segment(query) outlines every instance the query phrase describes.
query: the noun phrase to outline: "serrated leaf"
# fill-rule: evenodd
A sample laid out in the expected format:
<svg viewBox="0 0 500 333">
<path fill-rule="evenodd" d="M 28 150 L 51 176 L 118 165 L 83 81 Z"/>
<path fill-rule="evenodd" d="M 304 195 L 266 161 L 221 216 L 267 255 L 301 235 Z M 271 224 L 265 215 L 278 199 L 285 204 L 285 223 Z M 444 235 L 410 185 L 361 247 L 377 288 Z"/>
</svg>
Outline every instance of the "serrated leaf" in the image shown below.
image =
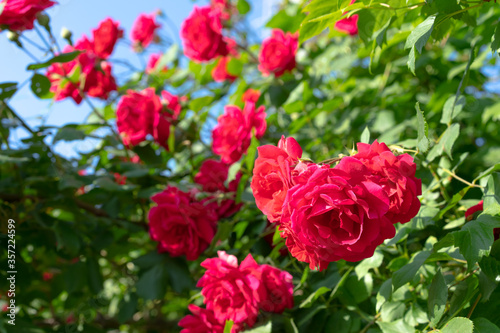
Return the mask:
<svg viewBox="0 0 500 333">
<path fill-rule="evenodd" d="M 383 333 L 414 333 L 415 331 L 414 327 L 413 327 L 402 320 L 404 319 L 400 319 L 392 322 L 377 322 L 378 327 L 379 326 Z"/>
<path fill-rule="evenodd" d="M 443 124 L 451 124 L 451 122 L 462 110 L 465 105 L 466 101 L 464 96 L 459 96 L 458 98 L 455 96 L 451 96 L 446 102 L 443 108 L 443 112 L 442 114 L 441 121 L 439 121 Z"/>
<path fill-rule="evenodd" d="M 473 333 L 473 328 L 474 326 L 472 321 L 467 318 L 461 317 L 456 317 L 446 324 L 444 328 L 441 331 L 441 333 Z"/>
<path fill-rule="evenodd" d="M 393 274 L 392 279 L 394 290 L 396 290 L 405 284 L 411 281 L 415 276 L 417 272 L 431 254 L 429 251 L 422 251 L 418 252 L 413 256 L 411 261 Z"/>
<path fill-rule="evenodd" d="M 369 258 L 365 259 L 358 264 L 355 268 L 356 275 L 358 276 L 358 280 L 365 276 L 371 268 L 379 268 L 383 261 L 383 254 L 378 251 L 375 251 L 373 256 Z"/>
<path fill-rule="evenodd" d="M 167 274 L 165 265 L 160 264 L 154 266 L 143 274 L 139 279 L 135 286 L 137 290 L 137 294 L 141 297 L 149 300 L 162 299 L 165 294 L 167 285 Z"/>
<path fill-rule="evenodd" d="M 489 176 L 485 193 L 483 200 L 484 213 L 491 215 L 496 215 L 500 214 L 500 173 L 494 172 Z"/>
<path fill-rule="evenodd" d="M 432 281 L 431 285 L 429 289 L 428 308 L 428 313 L 431 327 L 435 327 L 439 322 L 445 311 L 447 301 L 448 297 L 448 290 L 447 285 L 443 276 L 440 269 L 438 270 Z"/>
<path fill-rule="evenodd" d="M 431 35 L 436 17 L 436 15 L 432 15 L 428 17 L 413 30 L 408 37 L 405 44 L 405 49 L 409 49 L 414 48 L 420 53 Z"/>
<path fill-rule="evenodd" d="M 492 323 L 488 320 L 485 318 L 479 317 L 481 318 L 476 318 L 473 320 L 474 326 L 474 333 L 500 333 L 500 328 L 496 325 Z"/>
<path fill-rule="evenodd" d="M 424 116 L 424 114 L 420 107 L 419 103 L 417 101 L 415 108 L 416 108 L 417 116 L 417 129 L 418 133 L 417 140 L 417 145 L 418 149 L 422 152 L 426 152 L 427 151 L 429 147 L 428 130 L 428 126 Z"/>
<path fill-rule="evenodd" d="M 460 252 L 468 262 L 468 269 L 471 270 L 476 262 L 484 256 L 488 255 L 494 240 L 493 235 L 493 229 L 499 227 L 500 227 L 500 217 L 493 216 L 482 214 L 477 219 L 466 224 L 464 226 L 461 231 L 453 232 L 454 240 L 454 245 L 459 248 Z"/>
<path fill-rule="evenodd" d="M 321 287 L 307 297 L 300 305 L 299 308 L 307 308 L 311 306 L 320 296 L 330 291 L 332 289 L 325 287 Z"/>
</svg>

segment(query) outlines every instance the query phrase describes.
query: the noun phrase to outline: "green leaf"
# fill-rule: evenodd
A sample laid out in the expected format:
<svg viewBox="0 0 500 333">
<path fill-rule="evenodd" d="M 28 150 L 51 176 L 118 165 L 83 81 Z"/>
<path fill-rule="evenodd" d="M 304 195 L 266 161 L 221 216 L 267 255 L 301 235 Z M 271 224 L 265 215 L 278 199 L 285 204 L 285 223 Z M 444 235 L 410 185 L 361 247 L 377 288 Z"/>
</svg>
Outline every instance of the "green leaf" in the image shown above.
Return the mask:
<svg viewBox="0 0 500 333">
<path fill-rule="evenodd" d="M 102 291 L 103 287 L 103 279 L 98 262 L 97 262 L 96 258 L 92 257 L 87 257 L 87 268 L 89 287 L 93 294 L 98 294 Z"/>
<path fill-rule="evenodd" d="M 498 23 L 495 29 L 495 32 L 493 36 L 491 44 L 491 48 L 493 55 L 497 52 L 500 47 L 500 31 L 499 26 L 500 28 L 500 23 Z"/>
<path fill-rule="evenodd" d="M 56 134 L 53 140 L 53 143 L 55 143 L 62 140 L 63 141 L 72 141 L 81 140 L 85 139 L 86 136 L 84 132 L 76 128 L 76 125 L 75 125 L 70 124 L 60 128 Z"/>
<path fill-rule="evenodd" d="M 57 63 L 64 63 L 69 62 L 75 59 L 78 55 L 82 53 L 82 52 L 77 50 L 72 52 L 64 53 L 60 54 L 52 58 L 45 62 L 41 63 L 31 64 L 27 66 L 27 70 L 35 70 L 48 67 L 52 64 Z"/>
<path fill-rule="evenodd" d="M 396 290 L 405 284 L 411 281 L 415 276 L 417 272 L 427 259 L 430 255 L 430 251 L 422 251 L 415 253 L 411 260 L 408 264 L 404 266 L 393 274 L 392 279 L 394 290 Z"/>
<path fill-rule="evenodd" d="M 254 166 L 255 161 L 257 152 L 257 149 L 259 145 L 260 144 L 258 139 L 253 135 L 252 134 L 251 144 L 247 151 L 247 155 L 245 158 L 245 162 L 247 169 L 247 170 L 252 171 Z"/>
<path fill-rule="evenodd" d="M 487 256 L 489 253 L 494 240 L 493 235 L 493 229 L 499 227 L 500 227 L 500 217 L 481 214 L 478 219 L 465 224 L 461 231 L 453 232 L 455 246 L 459 248 L 460 252 L 468 262 L 468 269 L 471 270 L 474 264 L 480 260 L 483 256 Z"/>
<path fill-rule="evenodd" d="M 231 333 L 234 323 L 234 322 L 230 320 L 226 320 L 223 333 Z"/>
<path fill-rule="evenodd" d="M 454 317 L 441 331 L 441 333 L 473 333 L 473 328 L 474 326 L 472 321 L 467 318 L 461 317 Z"/>
<path fill-rule="evenodd" d="M 447 285 L 443 276 L 440 269 L 438 270 L 432 281 L 431 285 L 429 289 L 428 306 L 428 313 L 431 327 L 435 327 L 439 322 L 445 311 L 447 301 L 448 297 L 448 290 Z"/>
<path fill-rule="evenodd" d="M 270 320 L 266 325 L 257 327 L 249 330 L 246 330 L 245 333 L 271 333 L 272 331 L 272 323 Z"/>
<path fill-rule="evenodd" d="M 459 135 L 460 131 L 460 126 L 455 123 L 449 127 L 442 136 L 440 140 L 432 149 L 429 153 L 427 157 L 427 161 L 432 162 L 436 157 L 441 156 L 445 151 L 449 157 L 452 158 L 452 149 L 455 142 Z"/>
<path fill-rule="evenodd" d="M 408 37 L 405 44 L 405 49 L 409 49 L 414 48 L 420 53 L 431 35 L 436 17 L 436 15 L 432 15 L 428 17 L 413 30 Z"/>
<path fill-rule="evenodd" d="M 371 268 L 379 268 L 383 261 L 383 255 L 380 251 L 375 251 L 373 256 L 369 258 L 365 259 L 358 264 L 356 265 L 355 269 L 356 275 L 358 276 L 358 280 L 365 276 Z"/>
<path fill-rule="evenodd" d="M 3 100 L 11 97 L 16 93 L 18 89 L 17 86 L 17 82 L 5 82 L 0 84 L 0 100 Z M 5 4 L 5 3 L 6 2 L 2 3 Z"/>
<path fill-rule="evenodd" d="M 209 107 L 215 98 L 212 96 L 204 96 L 194 99 L 190 100 L 189 105 L 189 107 L 192 111 L 197 112 L 201 111 L 204 107 Z"/>
<path fill-rule="evenodd" d="M 120 302 L 118 307 L 118 311 L 117 320 L 122 324 L 131 319 L 134 314 L 136 313 L 138 304 L 138 298 L 136 293 L 133 293 L 129 294 L 125 294 L 123 298 Z"/>
<path fill-rule="evenodd" d="M 413 327 L 402 320 L 404 319 L 400 319 L 392 322 L 377 322 L 378 327 L 379 326 L 383 333 L 414 333 L 415 331 L 414 327 Z"/>
<path fill-rule="evenodd" d="M 485 194 L 483 198 L 484 202 L 483 205 L 485 214 L 496 215 L 500 214 L 500 173 L 494 172 L 489 176 L 486 189 Z"/>
<path fill-rule="evenodd" d="M 473 320 L 474 326 L 474 333 L 500 333 L 500 328 L 496 325 L 492 323 L 488 320 L 485 318 L 479 317 L 481 318 L 476 318 Z"/>
<path fill-rule="evenodd" d="M 325 287 L 321 287 L 307 297 L 300 305 L 299 308 L 306 308 L 311 307 L 312 304 L 322 295 L 330 291 L 332 289 Z"/>
<path fill-rule="evenodd" d="M 416 75 L 415 70 L 415 62 L 416 60 L 415 47 L 412 47 L 410 50 L 408 58 L 407 65 L 413 75 Z"/>
<path fill-rule="evenodd" d="M 191 289 L 195 288 L 195 283 L 187 265 L 185 260 L 178 258 L 174 258 L 166 257 L 166 261 L 163 265 L 168 268 L 167 271 L 169 277 L 169 281 L 172 288 L 175 292 L 180 293 L 184 292 Z"/>
<path fill-rule="evenodd" d="M 442 115 L 440 123 L 445 124 L 451 124 L 451 122 L 462 110 L 466 103 L 465 97 L 461 96 L 457 98 L 456 96 L 451 96 L 446 102 L 444 106 Z"/>
<path fill-rule="evenodd" d="M 493 281 L 495 281 L 500 278 L 500 261 L 499 261 L 494 258 L 490 256 L 486 257 L 483 257 L 479 263 L 481 270 Z"/>
<path fill-rule="evenodd" d="M 227 69 L 228 73 L 234 76 L 240 76 L 243 70 L 244 66 L 243 62 L 239 59 L 235 58 L 230 58 L 230 59 L 227 65 Z"/>
<path fill-rule="evenodd" d="M 245 0 L 238 0 L 237 5 L 238 12 L 242 15 L 243 15 L 247 14 L 250 10 L 251 8 L 249 3 Z"/>
<path fill-rule="evenodd" d="M 300 27 L 302 20 L 304 20 L 306 16 L 302 13 L 294 13 L 293 15 L 289 14 L 286 9 L 281 10 L 268 21 L 266 25 L 267 28 L 277 28 L 282 30 L 285 32 L 289 32 L 293 33 L 297 31 Z"/>
<path fill-rule="evenodd" d="M 141 297 L 145 299 L 150 300 L 162 299 L 165 294 L 167 285 L 167 273 L 166 268 L 164 264 L 160 264 L 154 266 L 143 274 L 139 279 L 135 286 L 137 290 L 137 294 Z"/>
<path fill-rule="evenodd" d="M 70 255 L 75 256 L 77 255 L 80 248 L 80 239 L 78 235 L 75 230 L 74 226 L 65 222 L 59 221 L 55 224 L 54 229 L 57 241 L 57 249 L 63 249 L 67 250 Z"/>
<path fill-rule="evenodd" d="M 429 147 L 428 130 L 428 126 L 426 121 L 424 115 L 423 111 L 421 110 L 418 102 L 417 102 L 415 107 L 417 112 L 417 129 L 418 133 L 417 140 L 417 145 L 418 149 L 422 152 L 426 152 L 427 151 Z"/>
<path fill-rule="evenodd" d="M 370 140 L 370 132 L 368 128 L 368 126 L 366 126 L 361 135 L 360 142 L 363 143 L 369 144 Z"/>
<path fill-rule="evenodd" d="M 24 157 L 13 157 L 4 155 L 0 155 L 0 164 L 9 163 L 21 163 L 29 161 L 29 159 Z"/>
</svg>

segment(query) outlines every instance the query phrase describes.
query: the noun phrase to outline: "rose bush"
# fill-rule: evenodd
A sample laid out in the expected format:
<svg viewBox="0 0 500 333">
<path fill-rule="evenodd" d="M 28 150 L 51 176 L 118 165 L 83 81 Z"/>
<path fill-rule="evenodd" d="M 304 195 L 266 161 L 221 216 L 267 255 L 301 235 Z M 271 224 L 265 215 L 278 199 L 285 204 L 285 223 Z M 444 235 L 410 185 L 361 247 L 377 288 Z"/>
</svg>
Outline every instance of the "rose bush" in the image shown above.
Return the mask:
<svg viewBox="0 0 500 333">
<path fill-rule="evenodd" d="M 0 82 L 0 221 L 0 245 L 4 247 L 0 260 L 16 272 L 15 297 L 5 279 L 0 284 L 0 308 L 15 312 L 16 324 L 0 320 L 0 332 L 266 332 L 420 333 L 457 331 L 467 333 L 494 332 L 500 326 L 499 309 L 500 221 L 498 142 L 499 123 L 496 78 L 500 7 L 493 1 L 364 2 L 311 0 L 306 2 L 288 1 L 267 8 L 268 2 L 233 0 L 175 4 L 136 17 L 135 23 L 122 16 L 82 5 L 76 16 L 100 23 L 77 28 L 89 33 L 73 37 L 74 7 L 42 1 L 1 0 L 0 5 L 0 38 L 9 45 L 3 53 L 1 73 L 10 81 Z M 72 122 L 61 125 L 60 109 Z M 69 25 L 57 36 L 62 21 Z M 271 14 L 268 20 L 260 20 L 261 13 Z M 183 17 L 170 17 L 186 8 Z M 15 299 L 17 309 L 7 307 Z"/>
</svg>

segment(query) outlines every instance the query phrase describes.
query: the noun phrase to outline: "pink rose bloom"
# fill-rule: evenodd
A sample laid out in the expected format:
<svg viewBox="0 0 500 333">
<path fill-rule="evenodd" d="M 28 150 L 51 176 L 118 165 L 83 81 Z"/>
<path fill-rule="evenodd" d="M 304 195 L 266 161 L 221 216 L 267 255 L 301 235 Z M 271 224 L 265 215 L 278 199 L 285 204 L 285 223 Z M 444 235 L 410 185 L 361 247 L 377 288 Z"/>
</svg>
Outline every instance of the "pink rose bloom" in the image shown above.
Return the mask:
<svg viewBox="0 0 500 333">
<path fill-rule="evenodd" d="M 221 160 L 225 163 L 231 164 L 239 160 L 243 154 L 245 154 L 251 142 L 252 132 L 255 128 L 255 135 L 258 140 L 264 135 L 266 128 L 266 115 L 264 105 L 256 109 L 255 102 L 247 101 L 243 110 L 236 106 L 226 106 L 224 114 L 218 118 L 218 123 L 212 132 L 213 142 L 213 150 L 215 154 L 221 156 Z"/>
<path fill-rule="evenodd" d="M 175 187 L 169 187 L 161 193 L 155 195 L 151 198 L 157 205 L 150 210 L 149 215 L 149 219 L 150 235 L 153 240 L 159 242 L 158 248 L 159 252 L 167 252 L 174 257 L 185 255 L 187 260 L 196 260 L 199 256 L 210 244 L 215 234 L 216 228 L 217 216 L 209 209 L 201 203 L 194 200 L 190 194 L 179 190 Z"/>
<path fill-rule="evenodd" d="M 223 333 L 225 324 L 218 321 L 212 311 L 190 304 L 188 307 L 192 314 L 186 316 L 179 321 L 179 326 L 182 327 L 181 333 Z M 238 325 L 233 325 L 231 333 L 236 333 L 240 331 L 237 326 Z"/>
<path fill-rule="evenodd" d="M 279 29 L 273 29 L 272 36 L 263 41 L 261 51 L 259 57 L 259 69 L 265 77 L 273 74 L 277 77 L 282 76 L 286 71 L 290 71 L 295 68 L 296 64 L 295 56 L 298 48 L 298 34 L 285 33 Z"/>
<path fill-rule="evenodd" d="M 92 33 L 94 41 L 94 48 L 93 50 L 97 56 L 103 59 L 107 59 L 113 51 L 116 43 L 119 38 L 123 37 L 123 30 L 119 28 L 119 22 L 113 21 L 110 17 L 100 22 L 98 28 L 92 30 Z"/>
<path fill-rule="evenodd" d="M 136 92 L 132 90 L 128 90 L 126 95 L 121 98 L 117 107 L 117 127 L 120 134 L 125 145 L 136 145 L 145 140 L 148 134 L 153 134 L 155 123 L 158 124 L 159 114 L 162 108 L 160 98 L 156 96 L 154 88 L 147 88 L 140 92 Z"/>
<path fill-rule="evenodd" d="M 131 32 L 131 39 L 134 45 L 142 49 L 147 47 L 154 40 L 156 36 L 156 30 L 162 26 L 156 22 L 155 18 L 155 14 L 140 14 L 133 24 Z"/>
<path fill-rule="evenodd" d="M 263 265 L 260 267 L 261 275 L 261 289 L 263 289 L 265 295 L 260 304 L 261 309 L 267 312 L 279 313 L 283 313 L 286 308 L 293 309 L 293 290 L 292 275 L 289 273 L 268 265 Z"/>
<path fill-rule="evenodd" d="M 57 3 L 49 0 L 0 0 L 0 5 L 5 5 L 0 15 L 0 25 L 6 25 L 9 30 L 20 32 L 26 30 L 34 29 L 34 21 L 36 18 L 37 14 Z"/>
<path fill-rule="evenodd" d="M 389 148 L 383 143 L 379 143 L 376 141 L 372 144 L 357 143 L 358 153 L 352 157 L 361 161 L 370 171 L 373 176 L 367 177 L 381 186 L 389 197 L 390 201 L 390 207 L 386 217 L 390 219 L 393 224 L 399 222 L 404 223 L 409 222 L 412 218 L 418 214 L 421 205 L 417 196 L 422 194 L 421 180 L 415 177 L 416 165 L 410 155 L 406 154 L 395 156 Z"/>
<path fill-rule="evenodd" d="M 219 56 L 225 56 L 229 54 L 230 48 L 228 45 L 228 40 L 223 37 L 222 32 L 222 23 L 217 11 L 212 10 L 210 6 L 200 7 L 195 6 L 189 17 L 182 23 L 181 30 L 181 37 L 183 44 L 185 55 L 192 60 L 199 62 L 209 61 Z"/>
<path fill-rule="evenodd" d="M 237 76 L 235 76 L 229 73 L 227 67 L 229 62 L 231 58 L 229 57 L 221 57 L 218 61 L 216 66 L 213 69 L 211 73 L 214 80 L 214 81 L 218 82 L 231 81 L 231 82 L 237 79 Z"/>
<path fill-rule="evenodd" d="M 358 34 L 358 29 L 357 22 L 358 24 L 359 15 L 355 14 L 350 17 L 342 19 L 336 22 L 335 27 L 337 30 L 348 33 L 349 35 L 353 36 Z M 350 4 L 354 4 L 355 0 L 352 0 Z"/>
<path fill-rule="evenodd" d="M 270 145 L 266 145 L 258 147 L 258 156 L 253 171 L 253 177 L 251 186 L 257 207 L 266 215 L 271 222 L 279 222 L 281 218 L 283 203 L 287 194 L 288 189 L 293 186 L 291 174 L 291 170 L 295 167 L 302 155 L 302 150 L 295 139 L 282 137 L 278 144 L 278 147 Z"/>
<path fill-rule="evenodd" d="M 218 11 L 221 19 L 224 20 L 229 20 L 231 17 L 232 13 L 236 12 L 236 8 L 228 1 L 230 0 L 211 0 L 211 8 L 216 11 Z"/>
<path fill-rule="evenodd" d="M 372 256 L 376 247 L 386 239 L 394 237 L 395 229 L 390 220 L 385 217 L 389 207 L 389 198 L 381 186 L 366 179 L 370 172 L 360 161 L 352 157 L 344 157 L 333 170 L 327 165 L 319 167 L 315 165 L 307 166 L 315 170 L 306 182 L 297 184 L 288 191 L 283 208 L 280 228 L 288 238 L 286 242 L 292 255 L 296 253 L 309 262 L 312 269 L 316 267 L 326 268 L 326 263 L 343 259 L 349 261 L 358 261 Z"/>
<path fill-rule="evenodd" d="M 259 100 L 260 96 L 261 95 L 259 91 L 254 89 L 248 89 L 242 96 L 243 103 L 244 102 L 248 102 L 255 103 Z"/>
<path fill-rule="evenodd" d="M 227 320 L 232 320 L 235 324 L 240 325 L 246 324 L 251 328 L 255 323 L 258 315 L 259 305 L 261 301 L 260 294 L 261 282 L 258 277 L 259 275 L 259 267 L 250 253 L 246 258 L 239 266 L 236 257 L 223 251 L 218 251 L 218 258 L 205 259 L 200 265 L 208 270 L 205 273 L 198 282 L 197 286 L 202 288 L 201 292 L 208 310 L 212 311 L 219 322 L 223 323 Z"/>
<path fill-rule="evenodd" d="M 162 56 L 162 54 L 160 53 L 153 53 L 155 54 L 151 54 L 147 63 L 146 68 L 145 70 L 146 74 L 151 74 L 155 72 L 155 69 L 158 62 Z M 163 72 L 168 70 L 167 66 L 164 66 L 164 68 L 158 71 Z"/>
</svg>

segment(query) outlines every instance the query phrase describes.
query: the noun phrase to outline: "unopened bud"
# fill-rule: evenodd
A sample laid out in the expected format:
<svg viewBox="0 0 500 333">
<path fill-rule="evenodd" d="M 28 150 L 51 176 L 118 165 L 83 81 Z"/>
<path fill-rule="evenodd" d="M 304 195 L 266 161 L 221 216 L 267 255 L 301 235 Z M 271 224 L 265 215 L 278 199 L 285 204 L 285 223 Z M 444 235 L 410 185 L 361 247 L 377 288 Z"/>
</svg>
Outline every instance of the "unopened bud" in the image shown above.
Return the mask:
<svg viewBox="0 0 500 333">
<path fill-rule="evenodd" d="M 38 13 L 37 16 L 37 21 L 40 25 L 48 30 L 50 30 L 50 25 L 49 27 L 50 20 L 49 16 L 43 13 Z"/>
<path fill-rule="evenodd" d="M 60 34 L 62 38 L 67 39 L 72 37 L 72 32 L 66 28 L 64 27 L 63 27 Z"/>
<path fill-rule="evenodd" d="M 9 40 L 12 41 L 18 41 L 19 35 L 15 32 L 11 31 L 7 31 L 6 35 Z"/>
</svg>

